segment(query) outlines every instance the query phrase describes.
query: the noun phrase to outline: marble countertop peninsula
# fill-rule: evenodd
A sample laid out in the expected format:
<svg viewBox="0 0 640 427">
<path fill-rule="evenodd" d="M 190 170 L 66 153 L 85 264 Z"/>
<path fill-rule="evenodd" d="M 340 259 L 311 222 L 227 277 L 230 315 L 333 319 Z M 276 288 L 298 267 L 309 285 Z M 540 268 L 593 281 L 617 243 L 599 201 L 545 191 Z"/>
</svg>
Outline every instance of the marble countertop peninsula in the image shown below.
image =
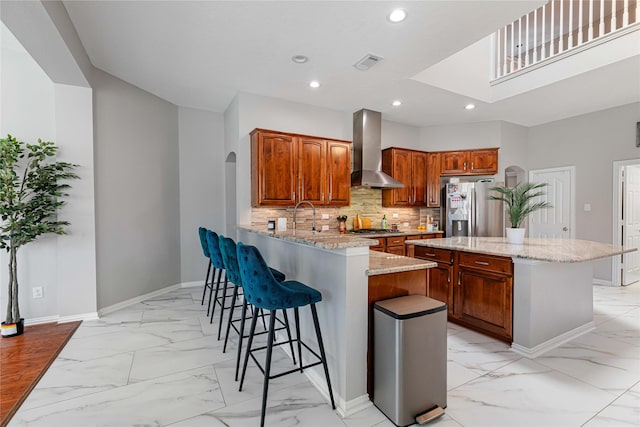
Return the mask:
<svg viewBox="0 0 640 427">
<path fill-rule="evenodd" d="M 340 234 L 334 231 L 314 232 L 303 230 L 298 230 L 294 232 L 291 230 L 283 231 L 269 232 L 260 228 L 244 226 L 237 226 L 238 229 L 291 242 L 302 244 L 328 250 L 336 249 L 360 247 L 367 247 L 377 245 L 376 241 L 361 235 L 349 234 Z"/>
<path fill-rule="evenodd" d="M 407 241 L 406 244 L 476 253 L 540 261 L 566 263 L 584 262 L 634 251 L 635 249 L 624 250 L 623 248 L 603 243 L 584 240 L 570 239 L 526 238 L 524 244 L 510 244 L 506 242 L 506 238 L 498 237 L 452 237 L 450 238 Z"/>
<path fill-rule="evenodd" d="M 431 268 L 438 266 L 436 262 L 429 261 L 381 252 L 375 251 L 369 251 L 369 268 L 367 271 L 367 276 L 379 275 Z"/>
</svg>

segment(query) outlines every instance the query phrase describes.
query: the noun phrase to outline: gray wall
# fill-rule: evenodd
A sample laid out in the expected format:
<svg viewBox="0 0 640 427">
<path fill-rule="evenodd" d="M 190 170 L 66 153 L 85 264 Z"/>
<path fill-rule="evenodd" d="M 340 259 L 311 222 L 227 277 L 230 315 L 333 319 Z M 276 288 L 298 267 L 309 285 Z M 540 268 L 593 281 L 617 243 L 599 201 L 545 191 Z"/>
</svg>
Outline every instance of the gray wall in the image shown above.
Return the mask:
<svg viewBox="0 0 640 427">
<path fill-rule="evenodd" d="M 204 257 L 196 229 L 201 226 L 211 229 L 219 233 L 225 234 L 225 194 L 224 190 L 225 176 L 224 128 L 223 115 L 206 111 L 180 107 L 179 112 L 179 136 L 180 212 L 181 282 L 203 280 L 207 263 Z"/>
<path fill-rule="evenodd" d="M 92 83 L 94 92 L 96 217 L 98 309 L 180 282 L 180 250 L 178 120 L 178 110 L 176 106 L 96 69 Z"/>
<path fill-rule="evenodd" d="M 640 120 L 640 102 L 541 125 L 530 128 L 528 135 L 528 161 L 529 169 L 539 169 L 572 165 L 576 167 L 576 238 L 608 243 L 612 243 L 613 179 L 613 161 L 640 158 L 640 149 L 635 146 L 636 123 Z M 611 280 L 611 259 L 596 262 L 593 275 L 598 279 Z M 585 203 L 591 203 L 591 212 L 584 212 L 583 207 Z"/>
</svg>

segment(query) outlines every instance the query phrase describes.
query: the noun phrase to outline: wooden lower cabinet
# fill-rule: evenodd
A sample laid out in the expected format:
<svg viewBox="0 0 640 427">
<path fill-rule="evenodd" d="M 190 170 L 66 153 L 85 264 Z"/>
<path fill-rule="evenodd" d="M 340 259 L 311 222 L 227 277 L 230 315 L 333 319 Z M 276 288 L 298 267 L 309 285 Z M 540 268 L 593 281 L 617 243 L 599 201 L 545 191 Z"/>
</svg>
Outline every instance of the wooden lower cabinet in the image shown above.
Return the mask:
<svg viewBox="0 0 640 427">
<path fill-rule="evenodd" d="M 449 320 L 504 341 L 511 344 L 513 335 L 512 325 L 513 319 L 513 264 L 511 258 L 494 256 L 419 246 L 413 248 L 413 257 L 431 260 L 438 263 L 437 267 L 427 270 L 427 296 L 447 303 Z"/>
</svg>

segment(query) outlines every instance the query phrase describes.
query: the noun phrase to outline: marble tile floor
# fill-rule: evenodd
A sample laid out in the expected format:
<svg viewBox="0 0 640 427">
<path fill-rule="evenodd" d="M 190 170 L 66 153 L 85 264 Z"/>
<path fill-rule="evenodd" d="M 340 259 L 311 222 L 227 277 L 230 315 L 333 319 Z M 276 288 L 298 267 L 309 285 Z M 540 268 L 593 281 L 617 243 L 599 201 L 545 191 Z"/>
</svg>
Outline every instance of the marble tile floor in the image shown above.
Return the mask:
<svg viewBox="0 0 640 427">
<path fill-rule="evenodd" d="M 200 301 L 201 288 L 183 288 L 129 307 L 82 325 L 11 421 L 9 426 L 81 427 L 94 426 L 170 426 L 175 427 L 256 426 L 259 422 L 263 375 L 253 366 L 248 369 L 245 390 L 238 392 L 234 377 L 236 339 L 232 340 L 226 354 L 222 354 L 222 342 L 215 339 L 217 324 L 210 325 Z M 452 324 L 448 331 L 448 405 L 445 415 L 429 425 L 441 427 L 466 426 L 640 426 L 640 283 L 623 288 L 594 286 L 594 306 L 597 329 L 534 360 L 524 358 L 510 351 L 507 345 Z M 266 422 L 270 426 L 394 426 L 374 406 L 345 419 L 340 418 L 302 374 L 292 374 L 271 381 Z M 274 353 L 274 366 L 288 368 L 291 362 L 281 350 Z"/>
</svg>

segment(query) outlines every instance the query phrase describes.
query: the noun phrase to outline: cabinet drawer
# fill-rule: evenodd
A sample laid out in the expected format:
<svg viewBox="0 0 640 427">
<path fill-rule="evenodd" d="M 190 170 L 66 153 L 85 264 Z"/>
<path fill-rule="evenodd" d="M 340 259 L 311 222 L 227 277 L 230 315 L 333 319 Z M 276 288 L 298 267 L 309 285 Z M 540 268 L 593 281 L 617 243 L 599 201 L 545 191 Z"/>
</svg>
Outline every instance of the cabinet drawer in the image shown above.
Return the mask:
<svg viewBox="0 0 640 427">
<path fill-rule="evenodd" d="M 453 263 L 453 251 L 441 249 L 425 247 L 416 245 L 414 251 L 414 257 L 417 258 L 431 260 L 450 264 Z"/>
<path fill-rule="evenodd" d="M 406 236 L 406 240 L 419 240 L 423 237 L 420 235 L 408 235 L 410 236 Z"/>
<path fill-rule="evenodd" d="M 476 254 L 460 252 L 459 257 L 459 265 L 461 266 L 510 275 L 513 275 L 512 258 L 490 256 L 488 255 Z"/>
<path fill-rule="evenodd" d="M 390 254 L 399 255 L 405 256 L 405 248 L 402 244 L 401 246 L 387 246 L 386 252 Z"/>
<path fill-rule="evenodd" d="M 386 245 L 389 246 L 393 246 L 404 245 L 405 237 L 406 236 L 396 236 L 394 237 L 387 237 L 386 240 Z"/>
</svg>

